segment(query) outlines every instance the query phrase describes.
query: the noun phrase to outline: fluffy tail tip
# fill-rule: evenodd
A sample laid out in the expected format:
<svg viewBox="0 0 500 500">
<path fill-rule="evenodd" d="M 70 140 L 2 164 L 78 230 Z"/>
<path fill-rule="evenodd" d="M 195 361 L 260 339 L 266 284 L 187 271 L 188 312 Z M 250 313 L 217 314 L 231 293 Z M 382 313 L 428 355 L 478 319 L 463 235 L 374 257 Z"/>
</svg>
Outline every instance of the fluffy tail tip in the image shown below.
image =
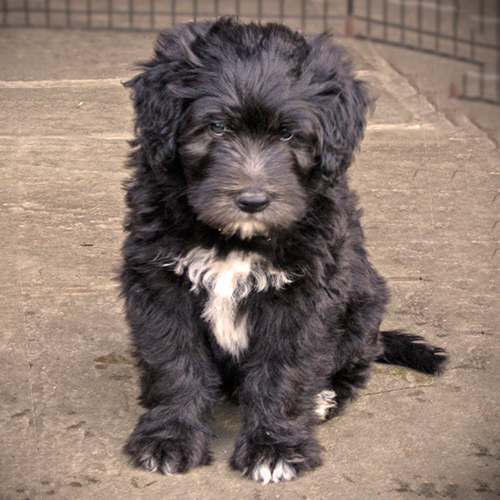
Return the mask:
<svg viewBox="0 0 500 500">
<path fill-rule="evenodd" d="M 430 345 L 422 337 L 403 333 L 396 331 L 386 331 L 381 333 L 381 340 L 384 348 L 383 353 L 376 359 L 379 362 L 408 367 L 426 374 L 439 375 L 444 372 L 449 359 L 448 355 L 444 349 Z"/>
</svg>

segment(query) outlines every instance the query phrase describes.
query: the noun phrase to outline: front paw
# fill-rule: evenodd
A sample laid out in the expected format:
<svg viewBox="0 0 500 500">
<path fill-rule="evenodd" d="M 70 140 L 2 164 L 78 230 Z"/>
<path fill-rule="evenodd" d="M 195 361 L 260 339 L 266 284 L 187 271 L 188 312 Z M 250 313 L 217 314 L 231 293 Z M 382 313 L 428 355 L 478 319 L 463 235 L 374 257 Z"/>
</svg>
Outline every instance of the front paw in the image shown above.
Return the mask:
<svg viewBox="0 0 500 500">
<path fill-rule="evenodd" d="M 135 465 L 140 466 L 151 472 L 159 471 L 166 475 L 185 472 L 194 467 L 200 465 L 209 465 L 211 458 L 208 451 L 201 453 L 180 440 L 166 439 L 157 436 L 147 437 L 131 437 L 125 447 L 125 451 L 130 455 Z"/>
<path fill-rule="evenodd" d="M 256 481 L 260 481 L 266 484 L 270 482 L 289 481 L 295 479 L 298 472 L 294 464 L 280 458 L 281 459 L 262 458 L 261 461 L 254 466 L 244 471 L 245 475 Z"/>
<path fill-rule="evenodd" d="M 166 475 L 185 472 L 194 467 L 201 465 L 208 465 L 211 460 L 209 449 L 210 435 L 204 430 L 195 429 L 176 423 L 171 422 L 160 428 L 152 429 L 148 426 L 139 424 L 129 439 L 124 449 L 131 457 L 134 464 L 152 472 L 159 471 Z"/>
<path fill-rule="evenodd" d="M 238 443 L 231 461 L 231 466 L 236 469 L 242 471 L 244 475 L 254 480 L 263 482 L 265 484 L 270 482 L 289 481 L 295 479 L 299 471 L 304 470 L 311 470 L 320 465 L 321 461 L 319 454 L 321 447 L 313 438 L 305 442 L 292 446 L 273 444 Z"/>
</svg>

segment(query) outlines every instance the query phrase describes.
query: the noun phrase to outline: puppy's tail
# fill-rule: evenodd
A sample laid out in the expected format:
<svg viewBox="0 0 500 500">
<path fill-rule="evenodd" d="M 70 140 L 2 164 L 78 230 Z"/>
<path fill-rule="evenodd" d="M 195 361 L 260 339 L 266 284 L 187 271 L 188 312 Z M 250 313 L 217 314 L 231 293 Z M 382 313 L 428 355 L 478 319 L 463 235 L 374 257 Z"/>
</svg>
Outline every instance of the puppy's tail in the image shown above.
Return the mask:
<svg viewBox="0 0 500 500">
<path fill-rule="evenodd" d="M 429 345 L 422 337 L 403 333 L 398 331 L 384 331 L 380 333 L 380 339 L 384 348 L 383 353 L 375 360 L 378 362 L 403 366 L 428 374 L 442 374 L 448 361 L 448 357 L 445 351 L 441 348 Z"/>
</svg>

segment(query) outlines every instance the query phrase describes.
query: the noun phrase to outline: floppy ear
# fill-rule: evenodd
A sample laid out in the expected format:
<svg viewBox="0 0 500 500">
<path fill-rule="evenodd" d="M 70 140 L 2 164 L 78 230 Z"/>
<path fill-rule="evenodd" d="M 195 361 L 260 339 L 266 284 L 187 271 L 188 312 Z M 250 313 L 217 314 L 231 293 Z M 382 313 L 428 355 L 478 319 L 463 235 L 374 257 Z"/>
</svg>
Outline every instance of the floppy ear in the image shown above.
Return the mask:
<svg viewBox="0 0 500 500">
<path fill-rule="evenodd" d="M 364 83 L 353 76 L 352 61 L 346 50 L 342 47 L 333 43 L 328 35 L 324 34 L 313 38 L 309 42 L 311 49 L 308 65 L 303 75 L 308 78 L 309 98 L 317 112 L 317 117 L 320 124 L 318 161 L 321 165 L 323 179 L 328 183 L 333 185 L 345 172 L 351 163 L 353 155 L 362 140 L 366 124 L 366 116 L 368 109 L 372 106 L 373 100 Z"/>
<path fill-rule="evenodd" d="M 183 110 L 185 98 L 176 92 L 186 74 L 201 64 L 191 48 L 196 39 L 204 36 L 211 26 L 211 22 L 178 25 L 161 33 L 158 38 L 153 59 L 140 65 L 144 71 L 123 85 L 132 89 L 132 98 L 136 115 L 135 132 L 136 137 L 132 144 L 141 148 L 145 154 L 149 164 L 156 173 L 164 172 L 175 157 L 177 134 Z"/>
</svg>

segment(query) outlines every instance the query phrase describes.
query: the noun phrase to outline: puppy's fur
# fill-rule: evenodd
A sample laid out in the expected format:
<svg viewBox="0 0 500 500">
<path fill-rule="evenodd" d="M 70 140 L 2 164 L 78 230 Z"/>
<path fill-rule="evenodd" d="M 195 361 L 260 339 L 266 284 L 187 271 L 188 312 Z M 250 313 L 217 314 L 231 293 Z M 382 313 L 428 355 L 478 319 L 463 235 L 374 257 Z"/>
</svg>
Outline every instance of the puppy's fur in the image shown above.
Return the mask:
<svg viewBox="0 0 500 500">
<path fill-rule="evenodd" d="M 345 172 L 362 137 L 371 100 L 363 83 L 354 78 L 347 53 L 325 35 L 307 38 L 281 25 L 243 25 L 230 18 L 215 21 L 178 25 L 160 34 L 153 59 L 143 65 L 143 72 L 126 84 L 132 88 L 137 120 L 135 146 L 130 163 L 134 173 L 127 185 L 128 212 L 122 281 L 128 319 L 142 375 L 141 403 L 150 410 L 143 415 L 125 447 L 135 463 L 149 470 L 175 474 L 210 462 L 211 422 L 216 404 L 225 393 L 239 402 L 243 423 L 230 464 L 251 478 L 265 482 L 293 479 L 298 472 L 319 466 L 321 447 L 314 436 L 314 425 L 337 414 L 365 383 L 373 361 L 396 363 L 430 373 L 441 373 L 446 357 L 442 350 L 425 344 L 419 337 L 378 330 L 387 300 L 386 285 L 367 260 L 355 197 L 346 184 Z"/>
</svg>

